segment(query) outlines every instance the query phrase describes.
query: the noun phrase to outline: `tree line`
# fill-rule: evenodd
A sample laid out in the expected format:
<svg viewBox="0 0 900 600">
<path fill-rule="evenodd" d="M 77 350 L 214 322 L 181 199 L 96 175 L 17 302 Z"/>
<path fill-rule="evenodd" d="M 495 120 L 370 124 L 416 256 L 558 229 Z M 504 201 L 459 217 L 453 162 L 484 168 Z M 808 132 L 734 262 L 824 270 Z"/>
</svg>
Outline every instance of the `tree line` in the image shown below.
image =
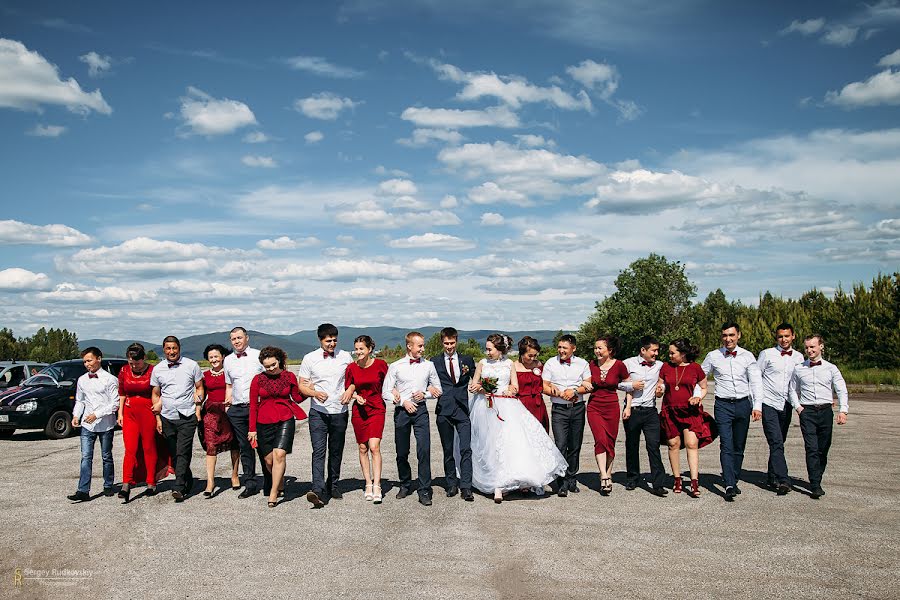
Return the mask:
<svg viewBox="0 0 900 600">
<path fill-rule="evenodd" d="M 50 328 L 49 330 L 42 327 L 33 336 L 16 338 L 12 330 L 4 327 L 0 331 L 0 360 L 29 360 L 39 362 L 50 363 L 61 360 L 78 358 L 80 353 L 76 334 L 65 329 Z"/>
</svg>

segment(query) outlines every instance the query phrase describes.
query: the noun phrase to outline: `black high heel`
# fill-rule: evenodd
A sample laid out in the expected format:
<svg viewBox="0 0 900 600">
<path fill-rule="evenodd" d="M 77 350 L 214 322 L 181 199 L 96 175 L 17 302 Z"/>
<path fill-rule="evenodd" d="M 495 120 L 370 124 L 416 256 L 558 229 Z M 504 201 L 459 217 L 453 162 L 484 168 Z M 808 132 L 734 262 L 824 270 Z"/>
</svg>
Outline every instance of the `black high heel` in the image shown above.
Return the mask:
<svg viewBox="0 0 900 600">
<path fill-rule="evenodd" d="M 123 485 L 118 493 L 118 498 L 123 499 L 125 504 L 129 501 L 130 495 L 130 485 L 124 483 Z"/>
</svg>

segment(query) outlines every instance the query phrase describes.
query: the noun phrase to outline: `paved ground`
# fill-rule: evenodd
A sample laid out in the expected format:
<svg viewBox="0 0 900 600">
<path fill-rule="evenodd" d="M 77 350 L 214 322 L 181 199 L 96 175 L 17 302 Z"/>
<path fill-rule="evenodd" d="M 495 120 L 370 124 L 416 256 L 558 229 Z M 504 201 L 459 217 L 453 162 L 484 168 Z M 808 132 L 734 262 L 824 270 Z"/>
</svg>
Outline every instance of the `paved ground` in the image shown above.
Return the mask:
<svg viewBox="0 0 900 600">
<path fill-rule="evenodd" d="M 701 451 L 704 493 L 697 501 L 682 495 L 659 499 L 642 490 L 628 492 L 623 488 L 624 450 L 620 433 L 614 492 L 601 498 L 590 433 L 586 431 L 578 496 L 512 499 L 499 505 L 480 495 L 473 504 L 447 498 L 436 488 L 434 507 L 424 508 L 412 497 L 398 502 L 393 489 L 380 507 L 363 501 L 352 432 L 344 458 L 345 498 L 313 511 L 302 496 L 309 489 L 310 461 L 308 430 L 300 426 L 288 464 L 289 481 L 285 503 L 269 510 L 261 496 L 243 502 L 229 489 L 209 500 L 200 495 L 204 481 L 196 483 L 196 495 L 176 505 L 167 492 L 153 498 L 137 496 L 127 505 L 103 496 L 77 506 L 64 498 L 76 488 L 79 458 L 78 438 L 50 442 L 29 431 L 0 442 L 0 502 L 6 531 L 0 540 L 0 598 L 248 598 L 577 598 L 710 598 L 723 596 L 900 598 L 900 475 L 896 427 L 900 414 L 900 396 L 852 397 L 850 422 L 836 431 L 824 484 L 828 495 L 816 502 L 800 491 L 805 477 L 801 439 L 796 417 L 787 442 L 788 460 L 799 489 L 782 498 L 760 488 L 768 452 L 759 423 L 752 425 L 746 456 L 744 492 L 733 505 L 724 503 L 718 489 L 718 442 Z M 396 480 L 391 424 L 386 429 L 386 478 Z M 433 430 L 432 466 L 436 475 L 441 473 L 437 436 Z M 116 434 L 116 477 L 121 475 L 121 435 Z M 194 471 L 202 471 L 203 456 L 195 445 Z M 101 489 L 98 449 L 93 492 Z M 15 585 L 16 568 L 25 576 L 20 588 Z M 220 485 L 227 486 L 225 467 L 220 465 Z"/>
</svg>

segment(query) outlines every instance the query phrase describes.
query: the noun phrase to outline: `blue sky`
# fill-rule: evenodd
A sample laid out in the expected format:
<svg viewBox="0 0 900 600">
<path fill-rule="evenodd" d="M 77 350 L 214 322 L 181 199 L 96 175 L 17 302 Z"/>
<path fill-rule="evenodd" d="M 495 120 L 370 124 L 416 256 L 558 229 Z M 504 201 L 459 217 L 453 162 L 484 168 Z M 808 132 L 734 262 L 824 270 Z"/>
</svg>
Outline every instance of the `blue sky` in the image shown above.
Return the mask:
<svg viewBox="0 0 900 600">
<path fill-rule="evenodd" d="M 897 269 L 900 257 L 900 35 L 900 4 L 893 1 L 759 3 L 519 0 L 500 3 L 432 0 L 268 3 L 194 2 L 165 8 L 166 4 L 34 2 L 0 1 L 0 195 L 0 321 L 23 336 L 42 326 L 66 327 L 88 337 L 153 339 L 244 326 L 285 334 L 326 321 L 350 325 L 454 325 L 461 328 L 548 329 L 577 327 L 608 292 L 619 270 L 652 251 L 685 263 L 701 297 L 720 286 L 729 297 L 753 303 L 765 289 L 792 298 L 815 286 L 827 291 Z"/>
</svg>

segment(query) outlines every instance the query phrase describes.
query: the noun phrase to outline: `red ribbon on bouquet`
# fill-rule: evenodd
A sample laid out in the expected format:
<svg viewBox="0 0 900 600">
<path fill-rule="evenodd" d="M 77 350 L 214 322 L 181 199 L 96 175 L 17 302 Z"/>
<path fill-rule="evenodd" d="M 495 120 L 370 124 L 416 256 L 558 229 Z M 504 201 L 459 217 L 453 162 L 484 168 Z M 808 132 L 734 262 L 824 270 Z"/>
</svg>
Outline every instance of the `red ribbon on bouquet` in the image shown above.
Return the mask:
<svg viewBox="0 0 900 600">
<path fill-rule="evenodd" d="M 501 422 L 505 420 L 499 415 L 499 411 L 495 408 L 494 409 L 493 394 L 491 393 L 486 393 L 485 395 L 488 407 L 494 411 L 497 417 Z"/>
</svg>

